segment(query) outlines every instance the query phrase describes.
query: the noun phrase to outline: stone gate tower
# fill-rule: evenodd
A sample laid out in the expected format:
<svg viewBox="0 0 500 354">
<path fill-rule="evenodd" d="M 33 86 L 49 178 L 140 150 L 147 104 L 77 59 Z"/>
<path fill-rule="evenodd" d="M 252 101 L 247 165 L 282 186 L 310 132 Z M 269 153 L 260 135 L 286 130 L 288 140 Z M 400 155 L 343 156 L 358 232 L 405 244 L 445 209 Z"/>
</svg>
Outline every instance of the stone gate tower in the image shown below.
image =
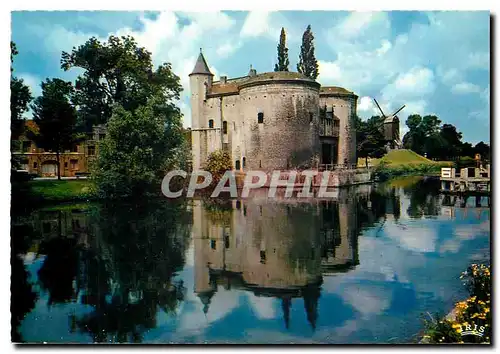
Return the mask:
<svg viewBox="0 0 500 354">
<path fill-rule="evenodd" d="M 189 76 L 190 80 L 190 88 L 191 94 L 190 101 L 191 105 L 192 131 L 193 168 L 198 170 L 205 159 L 206 161 L 207 153 L 206 155 L 207 148 L 205 139 L 201 139 L 206 135 L 202 133 L 208 125 L 206 117 L 204 114 L 204 103 L 206 100 L 206 96 L 212 85 L 213 75 L 209 69 L 206 61 L 200 49 L 200 53 L 193 70 Z M 215 141 L 217 137 L 216 134 L 212 134 Z"/>
</svg>

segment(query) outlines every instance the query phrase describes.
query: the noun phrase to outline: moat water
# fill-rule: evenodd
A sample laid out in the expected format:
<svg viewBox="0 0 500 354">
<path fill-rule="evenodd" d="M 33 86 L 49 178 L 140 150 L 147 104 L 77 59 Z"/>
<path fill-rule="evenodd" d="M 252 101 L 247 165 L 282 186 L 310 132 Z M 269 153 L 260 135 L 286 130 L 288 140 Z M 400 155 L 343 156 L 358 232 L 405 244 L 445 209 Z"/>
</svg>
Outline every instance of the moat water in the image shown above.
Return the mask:
<svg viewBox="0 0 500 354">
<path fill-rule="evenodd" d="M 337 197 L 328 201 L 288 199 L 272 200 L 257 197 L 241 200 L 150 201 L 139 204 L 104 204 L 100 203 L 48 206 L 12 216 L 12 334 L 14 340 L 35 343 L 91 343 L 95 342 L 178 343 L 415 343 L 428 315 L 444 314 L 467 295 L 459 277 L 471 262 L 490 263 L 490 209 L 486 198 L 456 199 L 438 194 L 439 181 L 412 177 L 379 184 L 339 190 Z"/>
</svg>

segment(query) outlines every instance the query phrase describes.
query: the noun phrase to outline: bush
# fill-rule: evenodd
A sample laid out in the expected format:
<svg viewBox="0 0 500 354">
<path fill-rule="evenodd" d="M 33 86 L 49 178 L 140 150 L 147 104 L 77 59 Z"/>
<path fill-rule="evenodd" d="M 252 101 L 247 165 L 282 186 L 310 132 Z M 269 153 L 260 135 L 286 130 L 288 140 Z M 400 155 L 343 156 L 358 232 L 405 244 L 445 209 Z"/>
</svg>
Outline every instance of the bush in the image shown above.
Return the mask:
<svg viewBox="0 0 500 354">
<path fill-rule="evenodd" d="M 212 174 L 212 183 L 217 183 L 221 179 L 225 172 L 232 169 L 232 163 L 231 158 L 227 152 L 222 150 L 216 150 L 209 155 L 206 162 L 205 166 L 205 170 Z"/>
<path fill-rule="evenodd" d="M 491 281 L 490 266 L 472 264 L 466 272 L 462 273 L 461 277 L 470 294 L 469 298 L 455 304 L 453 315 L 448 318 L 437 321 L 431 317 L 431 321 L 425 321 L 425 333 L 423 340 L 428 343 L 489 343 L 491 335 Z M 472 335 L 462 335 L 464 331 L 470 330 L 476 330 L 484 336 Z"/>
</svg>

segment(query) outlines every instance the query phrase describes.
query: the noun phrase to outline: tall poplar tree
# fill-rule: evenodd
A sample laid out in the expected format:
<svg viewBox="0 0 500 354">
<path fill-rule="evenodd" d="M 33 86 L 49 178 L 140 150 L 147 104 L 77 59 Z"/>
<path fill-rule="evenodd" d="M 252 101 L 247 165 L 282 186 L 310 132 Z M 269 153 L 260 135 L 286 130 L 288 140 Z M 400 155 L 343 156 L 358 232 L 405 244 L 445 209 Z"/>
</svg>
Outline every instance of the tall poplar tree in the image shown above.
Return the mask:
<svg viewBox="0 0 500 354">
<path fill-rule="evenodd" d="M 299 73 L 302 73 L 306 76 L 315 80 L 319 74 L 318 67 L 318 63 L 315 57 L 314 52 L 314 36 L 311 30 L 311 26 L 309 24 L 303 35 L 302 40 L 301 51 L 299 57 L 299 61 L 297 65 L 297 69 Z"/>
<path fill-rule="evenodd" d="M 274 71 L 276 72 L 280 71 L 284 71 L 288 72 L 289 71 L 288 67 L 289 63 L 288 54 L 288 49 L 286 46 L 286 36 L 284 28 L 281 29 L 280 39 L 279 43 L 277 47 L 278 57 L 278 62 L 275 66 Z"/>
</svg>

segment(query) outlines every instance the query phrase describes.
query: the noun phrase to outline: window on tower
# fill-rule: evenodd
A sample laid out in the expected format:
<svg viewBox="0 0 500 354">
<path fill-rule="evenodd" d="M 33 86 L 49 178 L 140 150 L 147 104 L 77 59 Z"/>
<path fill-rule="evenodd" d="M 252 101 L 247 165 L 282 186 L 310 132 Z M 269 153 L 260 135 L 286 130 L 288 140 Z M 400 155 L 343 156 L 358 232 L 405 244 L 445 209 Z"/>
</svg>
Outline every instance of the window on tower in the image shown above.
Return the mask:
<svg viewBox="0 0 500 354">
<path fill-rule="evenodd" d="M 223 134 L 227 134 L 227 121 L 223 121 Z"/>
<path fill-rule="evenodd" d="M 210 119 L 208 123 L 209 128 L 213 128 L 214 127 L 214 123 L 213 119 Z"/>
<path fill-rule="evenodd" d="M 258 115 L 258 121 L 259 125 L 261 123 L 263 123 L 264 116 L 263 112 L 259 112 Z"/>
</svg>

